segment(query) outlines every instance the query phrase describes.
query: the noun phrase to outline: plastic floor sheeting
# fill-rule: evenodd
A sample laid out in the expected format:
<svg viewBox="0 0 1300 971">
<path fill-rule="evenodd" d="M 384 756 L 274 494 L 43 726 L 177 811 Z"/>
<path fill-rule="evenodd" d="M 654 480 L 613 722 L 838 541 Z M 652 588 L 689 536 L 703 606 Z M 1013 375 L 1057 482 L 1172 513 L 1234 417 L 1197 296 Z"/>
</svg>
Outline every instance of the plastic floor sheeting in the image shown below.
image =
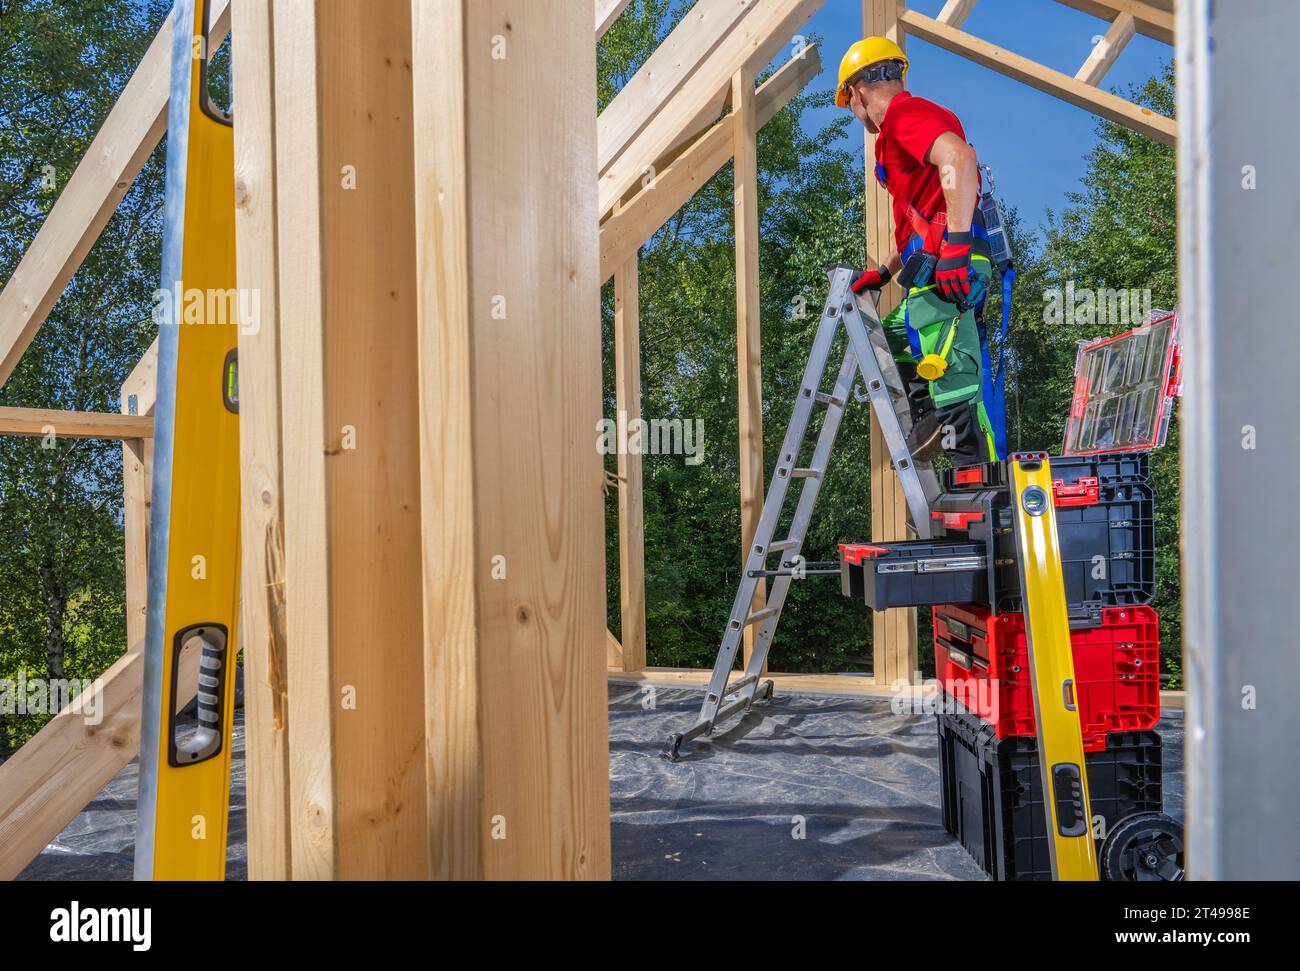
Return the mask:
<svg viewBox="0 0 1300 971">
<path fill-rule="evenodd" d="M 939 809 L 938 751 L 934 716 L 895 714 L 888 699 L 785 693 L 683 750 L 682 761 L 669 764 L 658 755 L 667 734 L 690 723 L 701 701 L 701 689 L 623 684 L 609 685 L 613 876 L 620 880 L 844 880 L 985 879 L 982 870 L 942 828 Z M 136 767 L 134 762 L 119 774 L 24 872 L 19 879 L 130 880 L 135 823 Z M 228 880 L 246 878 L 243 725 L 241 711 L 236 719 Z M 1162 721 L 1165 812 L 1183 818 L 1183 713 L 1171 712 Z"/>
</svg>

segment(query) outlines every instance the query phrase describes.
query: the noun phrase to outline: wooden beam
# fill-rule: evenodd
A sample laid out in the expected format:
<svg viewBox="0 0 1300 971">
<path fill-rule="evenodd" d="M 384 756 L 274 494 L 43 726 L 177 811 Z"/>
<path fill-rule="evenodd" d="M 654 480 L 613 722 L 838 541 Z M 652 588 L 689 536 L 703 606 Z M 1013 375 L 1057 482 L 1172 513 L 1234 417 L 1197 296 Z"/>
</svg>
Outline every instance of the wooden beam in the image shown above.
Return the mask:
<svg viewBox="0 0 1300 971">
<path fill-rule="evenodd" d="M 1174 120 L 1014 53 L 906 8 L 900 8 L 897 15 L 899 25 L 908 33 L 1054 96 L 1166 144 L 1175 144 L 1178 126 Z"/>
<path fill-rule="evenodd" d="M 739 459 L 740 513 L 741 533 L 739 551 L 740 564 L 743 570 L 762 512 L 765 490 L 763 461 L 761 307 L 759 252 L 759 193 L 757 155 L 757 121 L 755 107 L 754 74 L 744 67 L 732 77 L 734 192 Z M 743 653 L 746 666 L 750 659 L 759 628 L 751 624 L 744 629 Z M 759 579 L 751 605 L 752 611 L 762 610 L 766 602 L 766 582 Z"/>
<path fill-rule="evenodd" d="M 713 51 L 749 10 L 745 0 L 698 0 L 675 28 L 656 48 L 637 72 L 623 87 L 600 115 L 597 122 L 599 171 L 603 174 L 621 157 L 657 115 L 670 105 L 687 80 L 694 75 Z M 656 160 L 644 159 L 645 165 Z"/>
<path fill-rule="evenodd" d="M 1075 75 L 1076 79 L 1094 86 L 1099 85 L 1134 35 L 1136 28 L 1136 21 L 1131 13 L 1125 12 L 1118 15 L 1107 31 L 1094 46 L 1088 57 Z"/>
<path fill-rule="evenodd" d="M 1173 45 L 1175 38 L 1175 16 L 1170 2 L 1158 3 L 1135 0 L 1056 0 L 1058 2 L 1107 21 L 1114 21 L 1119 15 L 1126 14 L 1133 16 L 1137 32 L 1168 44 Z"/>
<path fill-rule="evenodd" d="M 646 600 L 644 546 L 643 460 L 641 453 L 621 448 L 618 454 L 618 490 L 620 602 L 621 624 L 620 667 L 625 671 L 636 671 L 646 665 Z M 640 357 L 638 260 L 635 253 L 615 276 L 615 360 L 616 420 L 623 429 L 641 420 L 641 361 Z M 620 432 L 619 441 L 625 441 L 624 435 Z"/>
<path fill-rule="evenodd" d="M 656 63 L 654 54 L 629 85 L 645 74 L 645 80 L 628 93 L 627 88 L 600 115 L 599 213 L 602 217 L 639 182 L 644 182 L 656 161 L 713 122 L 725 101 L 727 86 L 736 71 L 746 67 L 756 74 L 822 4 L 821 0 L 700 0 L 677 30 L 686 29 L 682 46 L 670 47 L 664 63 Z M 712 32 L 694 18 L 700 11 L 712 11 L 730 27 L 722 32 L 716 22 Z"/>
<path fill-rule="evenodd" d="M 158 340 L 156 337 L 121 387 L 121 399 L 123 414 L 149 415 L 153 413 L 156 396 L 158 349 Z"/>
<path fill-rule="evenodd" d="M 272 118 L 275 156 L 275 238 L 288 243 L 275 253 L 276 321 L 280 346 L 280 400 L 251 412 L 254 422 L 279 421 L 281 437 L 286 665 L 293 682 L 287 701 L 292 872 L 295 879 L 416 879 L 427 874 L 419 496 L 415 233 L 412 205 L 413 159 L 411 56 L 410 0 L 376 0 L 363 4 L 284 0 L 274 5 Z M 582 6 L 592 57 L 590 7 Z M 252 427 L 260 442 L 271 441 L 270 433 Z"/>
<path fill-rule="evenodd" d="M 603 414 L 596 206 L 590 178 L 596 168 L 595 67 L 589 7 L 565 2 L 450 0 L 413 3 L 417 237 L 419 249 L 422 513 L 423 517 L 430 876 L 435 878 L 608 879 L 611 872 L 607 717 L 603 463 L 592 436 Z M 508 35 L 509 55 L 496 61 L 485 38 Z"/>
<path fill-rule="evenodd" d="M 0 880 L 14 879 L 139 752 L 144 659 L 142 643 L 137 643 L 28 741 L 0 767 Z M 177 694 L 177 711 L 189 703 L 197 686 L 199 657 L 192 651 L 178 669 L 177 682 L 190 690 Z"/>
<path fill-rule="evenodd" d="M 0 387 L 6 382 L 39 329 L 97 239 L 165 131 L 170 77 L 171 18 L 170 14 L 148 50 L 0 294 Z M 215 51 L 229 31 L 229 0 L 213 0 L 210 54 Z"/>
<path fill-rule="evenodd" d="M 241 287 L 260 294 L 258 321 L 240 320 L 239 373 L 241 396 L 241 496 L 242 500 L 240 642 L 245 661 L 244 698 L 246 743 L 247 857 L 250 880 L 292 879 L 292 805 L 289 789 L 288 689 L 283 516 L 283 470 L 280 416 L 281 401 L 277 263 L 279 256 L 276 209 L 274 4 L 240 3 L 235 5 L 233 30 L 239 37 L 232 62 L 237 123 L 235 130 L 237 269 Z"/>
<path fill-rule="evenodd" d="M 98 678 L 91 695 L 73 701 L 0 767 L 0 880 L 13 879 L 39 854 L 138 752 L 147 582 L 147 544 L 152 448 L 151 438 L 124 440 L 124 519 L 127 653 Z M 156 364 L 156 341 L 121 388 L 122 413 L 152 414 L 153 407 L 153 369 Z M 182 674 L 180 684 L 197 685 L 197 678 Z"/>
<path fill-rule="evenodd" d="M 142 648 L 146 631 L 147 599 L 147 553 L 151 514 L 152 465 L 153 441 L 151 437 L 123 441 L 123 507 L 126 628 L 128 651 Z M 154 400 L 157 344 L 156 339 L 121 388 L 120 409 L 125 414 L 152 414 Z"/>
<path fill-rule="evenodd" d="M 888 685 L 897 681 L 911 682 L 918 663 L 916 611 L 907 607 L 872 613 L 873 672 L 877 683 Z M 878 421 L 873 410 L 870 437 L 872 538 L 881 541 L 908 539 L 906 500 L 898 476 L 891 466 L 889 451 Z M 868 266 L 876 266 L 884 262 L 895 248 L 890 198 L 870 169 L 875 147 L 874 136 L 867 132 L 865 138 L 865 158 L 869 161 L 866 176 L 866 253 Z M 898 24 L 899 9 L 893 0 L 863 0 L 863 36 L 888 36 L 905 48 L 906 39 Z M 895 283 L 883 289 L 878 309 L 882 316 L 895 308 L 903 295 Z"/>
<path fill-rule="evenodd" d="M 778 694 L 793 692 L 888 698 L 897 697 L 898 693 L 894 686 L 880 682 L 874 677 L 855 674 L 819 674 L 770 672 L 767 676 L 774 680 Z M 712 673 L 710 669 L 649 667 L 637 672 L 610 671 L 607 675 L 609 684 L 682 686 L 707 686 Z M 1184 710 L 1186 706 L 1186 691 L 1161 690 L 1160 702 L 1162 711 Z M 909 687 L 912 697 L 924 698 L 936 693 L 938 686 L 934 681 Z"/>
<path fill-rule="evenodd" d="M 961 28 L 971 12 L 976 0 L 948 0 L 938 15 L 937 20 L 941 23 L 957 28 Z"/>
<path fill-rule="evenodd" d="M 0 407 L 0 434 L 17 436 L 92 439 L 130 440 L 153 437 L 153 418 L 114 413 L 97 413 L 13 407 Z"/>
<path fill-rule="evenodd" d="M 614 212 L 600 227 L 601 281 L 606 281 L 623 265 L 710 179 L 723 167 L 731 156 L 733 115 L 728 114 L 703 133 L 681 154 L 667 162 L 661 161 L 654 179 Z M 821 71 L 820 51 L 812 45 L 772 75 L 758 90 L 755 103 L 756 123 L 760 129 Z"/>
<path fill-rule="evenodd" d="M 595 0 L 596 39 L 599 40 L 609 29 L 632 0 Z"/>
</svg>

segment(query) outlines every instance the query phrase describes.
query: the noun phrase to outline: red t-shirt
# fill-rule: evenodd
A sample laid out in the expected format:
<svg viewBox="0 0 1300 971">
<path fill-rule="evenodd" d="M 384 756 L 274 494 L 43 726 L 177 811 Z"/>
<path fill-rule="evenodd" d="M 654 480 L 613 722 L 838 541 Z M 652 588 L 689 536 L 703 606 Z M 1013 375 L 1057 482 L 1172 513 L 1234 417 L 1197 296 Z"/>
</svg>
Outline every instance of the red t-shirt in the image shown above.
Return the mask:
<svg viewBox="0 0 1300 971">
<path fill-rule="evenodd" d="M 944 107 L 904 91 L 898 94 L 888 105 L 875 146 L 876 162 L 884 171 L 893 206 L 893 218 L 898 251 L 902 251 L 914 232 L 908 217 L 909 206 L 914 206 L 927 221 L 946 208 L 939 170 L 924 159 L 937 138 L 945 132 L 953 132 L 965 142 L 964 130 L 956 115 Z"/>
</svg>

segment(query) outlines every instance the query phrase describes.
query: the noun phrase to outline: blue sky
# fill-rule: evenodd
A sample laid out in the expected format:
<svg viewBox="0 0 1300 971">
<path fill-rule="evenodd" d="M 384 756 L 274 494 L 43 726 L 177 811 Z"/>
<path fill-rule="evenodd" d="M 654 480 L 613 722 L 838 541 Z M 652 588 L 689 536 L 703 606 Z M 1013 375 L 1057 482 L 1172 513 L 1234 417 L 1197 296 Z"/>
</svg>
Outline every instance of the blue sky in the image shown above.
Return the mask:
<svg viewBox="0 0 1300 971">
<path fill-rule="evenodd" d="M 1060 211 L 1085 170 L 1085 157 L 1096 141 L 1094 115 L 918 39 L 909 37 L 906 48 L 910 60 L 909 91 L 946 105 L 959 116 L 982 161 L 992 166 L 999 196 L 1018 209 L 1026 229 L 1038 228 L 1048 207 Z M 1072 76 L 1088 55 L 1094 37 L 1104 33 L 1107 23 L 1051 0 L 978 0 L 963 30 Z M 828 0 L 802 31 L 823 38 L 823 75 L 814 83 L 817 88 L 834 89 L 841 54 L 861 35 L 861 0 Z M 1169 46 L 1139 34 L 1135 36 L 1101 84 L 1122 94 L 1159 71 L 1173 53 Z M 814 132 L 842 113 L 829 107 L 805 113 L 805 127 Z M 911 0 L 910 7 L 933 18 L 943 8 L 943 0 Z M 854 123 L 854 148 L 862 150 L 861 129 Z"/>
</svg>

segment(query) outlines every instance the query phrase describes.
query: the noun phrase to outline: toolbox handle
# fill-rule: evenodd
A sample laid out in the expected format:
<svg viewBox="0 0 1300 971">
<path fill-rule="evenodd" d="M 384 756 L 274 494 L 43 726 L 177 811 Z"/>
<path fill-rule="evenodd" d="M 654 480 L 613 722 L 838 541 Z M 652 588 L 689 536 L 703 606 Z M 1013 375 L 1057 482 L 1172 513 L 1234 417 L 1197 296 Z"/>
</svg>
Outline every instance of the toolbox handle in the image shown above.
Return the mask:
<svg viewBox="0 0 1300 971">
<path fill-rule="evenodd" d="M 1099 477 L 1095 476 L 1081 477 L 1074 483 L 1068 484 L 1061 480 L 1053 480 L 1053 486 L 1054 504 L 1058 507 L 1072 507 L 1092 505 L 1097 504 L 1100 500 L 1100 490 Z"/>
</svg>

